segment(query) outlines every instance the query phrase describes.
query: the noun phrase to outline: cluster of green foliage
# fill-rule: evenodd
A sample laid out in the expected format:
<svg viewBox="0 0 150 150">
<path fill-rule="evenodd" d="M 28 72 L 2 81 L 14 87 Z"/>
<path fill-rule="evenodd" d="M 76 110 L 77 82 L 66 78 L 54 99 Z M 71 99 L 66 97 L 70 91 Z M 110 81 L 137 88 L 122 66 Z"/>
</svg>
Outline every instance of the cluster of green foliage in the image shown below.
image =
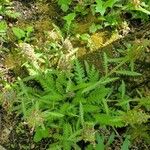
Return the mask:
<svg viewBox="0 0 150 150">
<path fill-rule="evenodd" d="M 89 14 L 91 14 L 96 17 L 96 21 L 92 23 L 90 28 L 89 31 L 93 33 L 99 29 L 101 29 L 109 26 L 110 27 L 115 27 L 119 26 L 125 21 L 123 16 L 127 13 L 131 14 L 132 18 L 130 19 L 139 18 L 143 20 L 143 21 L 147 21 L 149 17 L 147 16 L 150 15 L 150 4 L 147 0 L 143 1 L 137 0 L 127 0 L 123 1 L 115 0 L 90 0 L 80 0 L 76 2 L 75 2 L 72 0 L 57 0 L 58 2 L 58 4 L 62 10 L 64 12 L 67 14 L 64 18 L 65 22 L 66 20 L 66 24 L 67 30 L 68 30 L 75 19 L 75 18 L 82 17 L 84 17 L 83 18 Z"/>
<path fill-rule="evenodd" d="M 20 16 L 20 14 L 12 10 L 11 3 L 11 1 L 9 0 L 0 0 L 0 15 L 1 15 L 6 19 L 10 18 L 14 18 L 14 19 L 19 16 Z"/>
<path fill-rule="evenodd" d="M 0 0 L 0 47 L 2 50 L 2 47 L 3 43 L 7 43 L 9 40 L 8 31 L 9 27 L 8 26 L 8 20 L 11 19 L 15 19 L 19 17 L 20 15 L 20 13 L 13 11 L 12 6 L 11 8 L 12 3 L 8 0 Z M 0 52 L 1 54 L 1 51 Z"/>
<path fill-rule="evenodd" d="M 143 53 L 148 44 L 147 40 L 143 40 L 142 45 L 137 43 L 128 46 L 127 49 L 120 52 L 119 57 L 113 58 L 108 57 L 105 52 L 103 56 L 103 71 L 99 71 L 92 65 L 85 61 L 83 65 L 77 58 L 72 62 L 71 67 L 68 71 L 50 67 L 48 60 L 49 55 L 57 57 L 62 55 L 61 50 L 63 49 L 65 38 L 63 37 L 64 33 L 60 33 L 58 42 L 54 37 L 53 41 L 48 41 L 46 46 L 41 48 L 39 47 L 40 56 L 35 55 L 36 59 L 26 59 L 27 63 L 22 65 L 28 70 L 28 76 L 24 78 L 18 77 L 17 81 L 9 85 L 5 82 L 4 94 L 2 92 L 0 102 L 3 107 L 16 114 L 22 116 L 23 120 L 31 127 L 34 132 L 34 141 L 38 142 L 45 138 L 50 138 L 49 150 L 62 150 L 81 149 L 81 142 L 84 141 L 87 150 L 102 150 L 106 149 L 113 144 L 114 140 L 120 136 L 116 129 L 122 128 L 126 128 L 124 135 L 121 135 L 123 138 L 121 150 L 128 150 L 135 139 L 142 139 L 148 143 L 150 142 L 150 137 L 148 125 L 150 116 L 149 114 L 150 108 L 150 97 L 144 97 L 138 90 L 136 96 L 132 96 L 127 89 L 128 85 L 124 79 L 125 76 L 136 78 L 142 75 L 135 71 L 135 63 Z M 98 30 L 109 26 L 113 28 L 118 26 L 124 21 L 122 15 L 126 13 L 131 13 L 133 18 L 142 18 L 144 22 L 148 19 L 148 15 L 150 15 L 150 2 L 146 1 L 140 2 L 140 1 L 98 0 L 80 0 L 76 1 L 70 0 L 58 0 L 56 1 L 62 10 L 64 15 L 63 18 L 66 23 L 65 27 L 68 37 L 73 26 L 73 23 L 76 18 L 85 17 L 89 14 L 91 14 L 96 17 L 98 21 L 94 22 L 89 29 L 90 33 L 94 33 Z M 30 26 L 23 28 L 14 26 L 9 29 L 15 38 L 14 42 L 15 48 L 20 52 L 18 45 L 26 46 L 23 50 L 27 53 L 34 54 L 34 49 L 29 45 L 32 40 L 32 32 L 34 32 L 34 28 Z M 19 16 L 19 13 L 12 12 L 9 1 L 5 0 L 1 0 L 0 14 L 3 18 L 0 24 L 0 48 L 6 43 L 11 40 L 7 33 L 8 31 L 8 18 L 15 18 Z M 89 34 L 81 35 L 81 39 L 88 40 L 90 35 Z M 108 131 L 108 135 L 101 133 L 101 128 L 106 131 Z M 38 63 L 42 54 L 41 67 Z M 44 52 L 45 48 L 48 52 Z"/>
<path fill-rule="evenodd" d="M 14 96 L 14 99 L 11 99 L 11 110 L 23 115 L 23 118 L 31 128 L 35 130 L 34 140 L 37 142 L 45 138 L 50 138 L 52 142 L 49 146 L 50 149 L 64 149 L 69 150 L 73 148 L 76 149 L 80 149 L 79 144 L 81 140 L 89 143 L 87 149 L 91 150 L 98 149 L 104 149 L 112 144 L 116 136 L 118 136 L 115 128 L 128 127 L 132 132 L 127 132 L 125 136 L 125 140 L 122 146 L 122 150 L 126 150 L 130 147 L 130 142 L 142 134 L 134 136 L 136 131 L 133 129 L 143 130 L 138 127 L 147 123 L 150 116 L 148 112 L 150 109 L 149 97 L 145 97 L 133 98 L 128 95 L 126 89 L 126 84 L 123 80 L 119 81 L 121 76 L 132 76 L 134 77 L 142 75 L 134 71 L 134 61 L 139 58 L 145 47 L 135 45 L 137 46 L 131 46 L 126 52 L 125 56 L 117 58 L 109 58 L 104 52 L 104 74 L 100 74 L 98 70 L 95 69 L 95 67 L 90 65 L 85 61 L 84 66 L 77 60 L 73 60 L 73 68 L 68 72 L 55 69 L 45 69 L 45 71 L 38 70 L 34 66 L 30 65 L 30 72 L 33 74 L 23 79 L 18 78 L 18 81 L 9 88 L 8 88 Z M 110 131 L 108 140 L 98 129 L 94 129 L 97 125 L 103 128 L 111 127 L 113 131 Z M 149 142 L 149 136 L 145 125 L 145 131 L 143 131 L 142 137 Z M 116 64 L 109 72 L 109 65 L 113 63 Z M 129 70 L 123 68 L 127 65 L 131 66 Z M 132 107 L 132 103 L 136 103 L 134 107 Z"/>
</svg>

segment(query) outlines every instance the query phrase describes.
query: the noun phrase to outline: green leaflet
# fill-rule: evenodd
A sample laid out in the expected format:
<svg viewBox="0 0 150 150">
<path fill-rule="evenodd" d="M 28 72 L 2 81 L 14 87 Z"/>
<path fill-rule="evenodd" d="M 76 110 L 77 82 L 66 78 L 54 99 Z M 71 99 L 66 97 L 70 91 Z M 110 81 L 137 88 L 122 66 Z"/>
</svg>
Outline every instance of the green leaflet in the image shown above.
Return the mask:
<svg viewBox="0 0 150 150">
<path fill-rule="evenodd" d="M 80 84 L 85 82 L 85 73 L 83 68 L 78 60 L 75 60 L 75 68 L 74 66 L 75 74 L 74 72 L 75 76 L 75 77 L 77 84 Z"/>
<path fill-rule="evenodd" d="M 76 14 L 75 13 L 72 13 L 68 14 L 68 15 L 63 17 L 63 18 L 66 22 L 68 27 L 70 27 L 70 26 L 72 22 L 75 18 Z"/>
<path fill-rule="evenodd" d="M 49 135 L 49 129 L 48 128 L 46 129 L 37 128 L 34 136 L 34 141 L 37 142 L 41 141 L 42 139 L 48 137 Z"/>
<path fill-rule="evenodd" d="M 129 141 L 130 137 L 131 136 L 126 136 L 125 140 L 124 141 L 122 147 L 121 145 L 121 150 L 129 150 L 130 144 L 130 139 Z"/>
<path fill-rule="evenodd" d="M 101 0 L 96 0 L 97 5 L 96 6 L 95 11 L 98 12 L 103 16 L 106 10 L 106 8 L 104 6 L 104 2 Z"/>
<path fill-rule="evenodd" d="M 129 76 L 140 76 L 141 74 L 133 71 L 121 70 L 117 71 L 114 72 L 117 74 L 119 74 Z"/>
<path fill-rule="evenodd" d="M 121 116 L 113 116 L 106 114 L 100 114 L 95 116 L 96 121 L 100 123 L 102 125 L 108 125 L 118 127 L 122 127 L 124 124 L 122 119 Z"/>
<path fill-rule="evenodd" d="M 52 112 L 47 111 L 43 112 L 44 117 L 46 120 L 50 118 L 51 120 L 51 116 L 53 118 L 59 118 L 64 117 L 64 115 L 60 113 L 56 112 Z"/>
<path fill-rule="evenodd" d="M 105 13 L 107 8 L 110 7 L 110 8 L 114 6 L 113 5 L 119 0 L 109 0 L 105 1 L 101 0 L 96 0 L 96 4 L 97 2 L 96 6 L 95 11 L 98 12 L 103 16 Z"/>
<path fill-rule="evenodd" d="M 103 64 L 105 72 L 106 77 L 108 73 L 108 60 L 109 60 L 106 53 L 104 52 L 103 58 L 104 58 Z"/>
<path fill-rule="evenodd" d="M 100 77 L 98 70 L 96 69 L 94 65 L 90 66 L 89 65 L 86 60 L 85 62 L 84 60 L 86 75 L 87 73 L 87 79 L 88 81 L 93 83 L 94 82 L 98 81 Z"/>
<path fill-rule="evenodd" d="M 104 150 L 105 148 L 104 141 L 104 137 L 99 135 L 97 132 L 96 137 L 96 139 L 98 143 L 96 145 L 96 150 Z"/>
<path fill-rule="evenodd" d="M 15 35 L 17 38 L 18 39 L 20 40 L 21 39 L 25 37 L 26 36 L 26 32 L 25 34 L 24 30 L 21 29 L 16 27 L 13 27 L 12 30 Z"/>
<path fill-rule="evenodd" d="M 68 10 L 70 3 L 71 5 L 72 0 L 58 0 L 58 5 L 60 5 L 62 10 L 65 12 Z"/>
<path fill-rule="evenodd" d="M 91 91 L 87 99 L 87 101 L 94 104 L 94 103 L 97 104 L 95 103 L 100 104 L 104 98 L 108 95 L 110 89 L 108 88 L 103 87 L 105 86 L 101 86 L 97 88 L 93 91 Z"/>
<path fill-rule="evenodd" d="M 1 21 L 0 24 L 0 36 L 3 32 L 4 34 L 7 30 L 7 23 L 5 21 Z"/>
<path fill-rule="evenodd" d="M 80 101 L 79 112 L 81 123 L 81 125 L 84 126 L 84 111 L 82 103 Z"/>
<path fill-rule="evenodd" d="M 122 99 L 126 96 L 125 95 L 126 90 L 125 83 L 122 79 L 121 87 L 120 85 L 119 90 L 121 93 L 121 97 Z"/>
<path fill-rule="evenodd" d="M 101 78 L 98 82 L 94 83 L 90 86 L 89 86 L 82 91 L 82 93 L 85 93 L 95 89 L 101 85 L 105 85 L 109 83 L 113 82 L 119 79 L 118 77 L 114 78 L 108 78 L 104 79 L 106 78 Z"/>
</svg>

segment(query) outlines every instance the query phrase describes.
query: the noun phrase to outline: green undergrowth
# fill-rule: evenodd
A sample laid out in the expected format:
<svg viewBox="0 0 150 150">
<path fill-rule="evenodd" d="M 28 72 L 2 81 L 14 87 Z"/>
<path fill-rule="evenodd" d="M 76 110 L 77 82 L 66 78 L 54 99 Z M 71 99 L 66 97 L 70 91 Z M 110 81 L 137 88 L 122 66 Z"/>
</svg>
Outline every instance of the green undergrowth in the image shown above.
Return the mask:
<svg viewBox="0 0 150 150">
<path fill-rule="evenodd" d="M 149 39 L 138 39 L 131 43 L 125 44 L 125 48 L 117 49 L 108 53 L 101 51 L 99 45 L 108 44 L 114 42 L 110 40 L 103 44 L 105 34 L 100 32 L 107 28 L 115 31 L 120 29 L 123 37 L 130 31 L 129 25 L 131 20 L 138 19 L 143 23 L 149 20 L 150 10 L 150 2 L 135 0 L 131 1 L 107 0 L 80 0 L 76 1 L 70 0 L 56 0 L 52 2 L 57 6 L 59 16 L 55 15 L 56 25 L 52 20 L 48 17 L 50 1 L 37 1 L 39 6 L 36 15 L 41 14 L 45 8 L 42 18 L 32 21 L 30 25 L 25 21 L 21 27 L 17 23 L 21 14 L 14 12 L 10 0 L 0 0 L 0 55 L 4 56 L 3 65 L 14 73 L 14 77 L 13 82 L 2 81 L 3 87 L 0 96 L 0 105 L 6 110 L 8 114 L 16 114 L 29 127 L 35 143 L 42 142 L 43 139 L 49 139 L 48 150 L 80 150 L 84 149 L 89 150 L 103 150 L 113 148 L 119 143 L 119 149 L 124 150 L 132 149 L 134 143 L 141 141 L 149 146 L 150 142 L 150 131 L 149 127 L 150 111 L 150 97 L 148 93 L 146 97 L 139 89 L 130 89 L 131 83 L 128 81 L 137 80 L 144 76 L 141 72 L 137 65 L 141 58 L 149 47 Z M 96 66 L 79 57 L 76 53 L 86 53 L 80 56 L 88 54 L 92 56 L 93 42 L 97 46 L 96 50 L 101 52 L 100 54 L 103 60 L 97 60 L 102 67 L 100 71 Z M 5 69 L 0 75 L 0 80 L 6 73 Z M 44 8 L 40 7 L 44 2 Z M 80 52 L 82 48 L 86 52 Z M 97 58 L 92 57 L 93 60 Z M 113 57 L 110 57 L 111 53 Z"/>
<path fill-rule="evenodd" d="M 125 1 L 113 0 L 105 0 L 107 1 L 101 0 L 92 0 L 94 1 L 88 0 L 80 0 L 75 2 L 72 0 L 67 0 L 69 1 L 63 0 L 57 0 L 57 2 L 61 9 L 64 13 L 65 16 L 63 18 L 66 23 L 64 27 L 67 32 L 68 33 L 73 31 L 72 28 L 79 28 L 79 26 L 75 23 L 85 21 L 89 17 L 86 17 L 90 15 L 90 20 L 88 20 L 89 24 L 88 26 L 88 30 L 91 34 L 101 29 L 109 27 L 112 28 L 116 28 L 121 27 L 125 28 L 124 23 L 125 21 L 128 25 L 128 20 L 124 19 L 126 15 L 132 16 L 127 19 L 140 19 L 144 22 L 148 21 L 149 19 L 148 15 L 150 15 L 150 4 L 148 1 L 144 0 L 142 1 L 138 0 L 128 1 L 130 0 Z M 80 21 L 80 16 L 83 19 Z M 79 20 L 79 21 L 75 21 L 78 20 Z"/>
<path fill-rule="evenodd" d="M 49 138 L 51 141 L 49 145 L 49 149 L 64 149 L 68 150 L 75 149 L 82 149 L 80 145 L 81 141 L 84 141 L 86 149 L 93 150 L 106 149 L 111 146 L 116 138 L 124 137 L 125 140 L 121 142 L 122 144 L 121 149 L 128 150 L 134 140 L 141 139 L 148 143 L 150 136 L 148 130 L 149 130 L 147 125 L 149 121 L 150 115 L 149 116 L 150 105 L 149 101 L 150 97 L 144 97 L 137 90 L 137 96 L 130 96 L 130 91 L 127 90 L 126 83 L 123 79 L 124 76 L 137 78 L 142 75 L 134 70 L 134 62 L 139 58 L 144 51 L 145 47 L 141 46 L 131 46 L 122 57 L 114 58 L 109 58 L 105 52 L 103 58 L 104 73 L 102 74 L 92 65 L 85 62 L 83 66 L 77 59 L 72 62 L 72 69 L 67 71 L 62 71 L 54 68 L 42 70 L 36 68 L 35 64 L 28 63 L 28 67 L 30 76 L 22 79 L 20 78 L 13 84 L 6 87 L 6 93 L 11 92 L 13 96 L 13 99 L 5 98 L 7 96 L 5 93 L 2 95 L 3 99 L 2 105 L 7 102 L 9 107 L 8 110 L 16 113 L 22 116 L 23 120 L 27 123 L 30 128 L 35 131 L 34 137 L 34 141 L 38 142 L 45 138 Z M 121 135 L 116 131 L 124 127 L 126 132 Z M 101 128 L 108 131 L 108 135 L 107 136 L 100 131 Z M 108 68 L 112 64 L 114 64 L 112 69 Z M 127 70 L 126 66 L 129 66 Z"/>
</svg>

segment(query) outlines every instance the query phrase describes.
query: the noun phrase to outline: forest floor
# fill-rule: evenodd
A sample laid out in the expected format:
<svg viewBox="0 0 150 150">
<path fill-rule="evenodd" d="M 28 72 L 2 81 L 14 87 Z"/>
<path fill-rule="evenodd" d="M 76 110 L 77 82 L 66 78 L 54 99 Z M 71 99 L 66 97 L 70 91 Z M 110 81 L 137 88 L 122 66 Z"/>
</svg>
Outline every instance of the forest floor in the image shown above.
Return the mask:
<svg viewBox="0 0 150 150">
<path fill-rule="evenodd" d="M 100 54 L 104 51 L 107 51 L 109 56 L 113 55 L 114 56 L 118 54 L 112 50 L 116 48 L 123 48 L 125 44 L 123 43 L 133 43 L 150 39 L 150 23 L 142 24 L 137 20 L 133 20 L 130 26 L 130 31 L 123 37 L 118 36 L 118 33 L 113 33 L 109 30 L 98 33 L 91 35 L 94 43 L 95 50 L 87 54 L 84 47 L 84 43 L 80 42 L 80 45 L 78 39 L 73 39 L 71 47 L 79 46 L 80 52 L 78 55 L 81 60 L 85 59 L 94 64 L 100 70 L 102 66 L 98 61 L 102 59 Z M 31 130 L 23 120 L 21 120 L 21 116 L 7 112 L 8 103 L 4 103 L 0 109 L 0 150 L 43 150 L 47 149 L 50 142 L 48 138 L 45 139 L 37 143 L 33 141 L 33 134 L 35 134 Z M 56 10 L 57 6 L 53 3 L 49 4 L 45 3 L 43 4 L 39 2 L 37 3 L 31 2 L 17 1 L 13 1 L 13 9 L 21 14 L 23 16 L 18 20 L 10 20 L 9 26 L 18 26 L 21 28 L 28 26 L 33 26 L 36 32 L 35 33 L 34 38 L 38 39 L 38 41 L 33 39 L 32 44 L 38 46 L 45 42 L 45 35 L 41 32 L 44 30 L 53 30 L 53 24 L 57 24 L 61 27 L 62 22 L 60 22 L 61 15 L 59 13 L 59 8 L 57 12 Z M 144 96 L 150 96 L 150 46 L 140 60 L 136 63 L 136 67 L 138 71 L 144 75 L 140 78 L 136 79 L 125 78 L 128 83 L 128 87 L 133 95 L 136 89 L 140 90 Z M 24 73 L 18 66 L 20 62 L 15 54 L 10 54 L 6 52 L 1 54 L 0 55 L 0 71 L 3 72 L 2 83 L 0 83 L 0 88 L 4 93 L 3 86 L 3 82 L 13 83 L 18 75 L 19 74 L 23 75 Z M 150 150 L 150 145 L 142 141 L 144 140 L 138 140 L 133 143 L 131 150 Z M 79 33 L 86 31 L 89 27 L 89 22 L 78 22 L 78 28 L 74 31 Z M 116 140 L 113 145 L 107 150 L 119 150 L 122 143 L 122 136 L 121 138 Z M 12 45 L 5 47 L 15 47 L 12 40 Z M 124 128 L 121 128 L 119 132 L 123 132 Z M 4 95 L 8 94 L 7 97 L 13 97 L 7 93 Z M 113 35 L 113 34 L 115 34 L 115 39 Z"/>
</svg>

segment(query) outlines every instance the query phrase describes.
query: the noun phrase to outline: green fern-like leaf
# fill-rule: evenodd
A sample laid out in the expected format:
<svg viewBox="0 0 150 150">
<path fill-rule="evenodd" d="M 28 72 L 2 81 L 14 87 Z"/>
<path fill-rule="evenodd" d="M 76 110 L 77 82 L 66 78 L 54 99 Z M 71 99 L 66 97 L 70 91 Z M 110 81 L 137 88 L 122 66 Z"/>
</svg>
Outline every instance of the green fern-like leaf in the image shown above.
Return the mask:
<svg viewBox="0 0 150 150">
<path fill-rule="evenodd" d="M 75 76 L 75 79 L 78 85 L 79 84 L 86 82 L 85 81 L 85 74 L 84 69 L 78 60 L 75 60 L 75 64 L 74 68 L 75 74 L 74 72 Z"/>
<path fill-rule="evenodd" d="M 81 120 L 81 125 L 84 126 L 84 112 L 82 103 L 80 102 L 79 110 L 80 122 Z"/>
<path fill-rule="evenodd" d="M 103 100 L 107 95 L 109 93 L 109 89 L 104 87 L 105 86 L 100 86 L 100 87 L 91 92 L 88 97 L 87 100 L 88 103 L 96 104 L 100 104 L 102 102 L 102 98 Z"/>
<path fill-rule="evenodd" d="M 105 148 L 104 140 L 104 136 L 100 136 L 97 132 L 96 135 L 96 139 L 97 143 L 96 146 L 96 150 L 104 150 Z"/>
<path fill-rule="evenodd" d="M 108 58 L 106 53 L 104 53 L 104 57 L 103 55 L 104 59 L 103 64 L 105 72 L 105 75 L 109 74 L 108 73 Z"/>
<path fill-rule="evenodd" d="M 124 57 L 121 57 L 117 58 L 109 58 L 108 61 L 110 63 L 119 63 L 123 61 L 124 59 Z"/>
<path fill-rule="evenodd" d="M 126 89 L 125 83 L 122 79 L 121 87 L 120 85 L 119 90 L 121 94 L 121 98 L 123 99 L 125 97 Z"/>
<path fill-rule="evenodd" d="M 53 91 L 57 90 L 56 89 L 54 77 L 52 73 L 53 72 L 48 72 L 46 73 L 42 73 L 44 74 L 40 73 L 37 77 L 36 75 L 36 79 L 39 83 L 40 81 L 41 86 L 45 89 L 43 90 L 47 92 Z"/>
<path fill-rule="evenodd" d="M 53 118 L 60 118 L 64 117 L 64 115 L 60 113 L 56 112 L 45 111 L 44 110 L 43 115 L 46 121 L 47 120 Z"/>
<path fill-rule="evenodd" d="M 70 124 L 65 123 L 63 127 L 63 135 L 62 140 L 63 144 L 62 142 L 63 147 L 67 150 L 71 149 L 71 144 L 72 144 L 69 140 L 69 138 L 72 133 L 72 128 Z"/>
<path fill-rule="evenodd" d="M 115 81 L 119 79 L 118 77 L 111 78 L 107 77 L 108 78 L 102 78 L 98 81 L 95 83 L 91 84 L 82 91 L 82 93 L 90 92 L 91 91 L 97 88 L 102 85 L 106 85 L 107 84 Z"/>
<path fill-rule="evenodd" d="M 97 122 L 103 125 L 113 126 L 117 127 L 121 127 L 125 125 L 124 124 L 121 117 L 119 116 L 113 116 L 105 114 L 98 114 L 100 115 L 95 115 L 95 118 Z"/>
<path fill-rule="evenodd" d="M 57 75 L 56 83 L 56 87 L 57 91 L 61 94 L 64 94 L 66 91 L 65 92 L 67 84 L 67 80 L 66 76 L 64 72 L 62 72 Z"/>
<path fill-rule="evenodd" d="M 117 74 L 119 74 L 129 76 L 140 76 L 141 74 L 133 71 L 121 70 L 117 71 L 114 72 Z"/>
<path fill-rule="evenodd" d="M 87 104 L 86 103 L 83 107 L 85 114 L 88 113 L 95 113 L 99 112 L 101 108 L 97 105 Z"/>
<path fill-rule="evenodd" d="M 121 150 L 129 150 L 130 144 L 131 144 L 130 141 L 130 136 L 126 136 L 125 140 L 124 141 L 122 147 L 121 145 Z"/>
<path fill-rule="evenodd" d="M 41 98 L 42 101 L 48 101 L 52 103 L 53 102 L 60 101 L 64 99 L 65 97 L 59 93 L 58 92 L 54 92 L 52 93 L 44 93 L 44 94 Z"/>
<path fill-rule="evenodd" d="M 59 110 L 59 112 L 63 114 L 71 117 L 76 116 L 78 115 L 75 115 L 79 112 L 78 111 L 77 107 L 74 107 L 76 106 L 70 103 L 65 102 L 67 103 L 62 104 Z"/>
<path fill-rule="evenodd" d="M 78 142 L 80 140 L 79 135 L 81 134 L 81 130 L 74 131 L 71 124 L 67 123 L 66 122 L 63 126 L 63 134 L 61 138 L 63 149 L 68 150 L 70 150 L 72 146 L 76 144 L 76 142 Z"/>
<path fill-rule="evenodd" d="M 93 64 L 91 67 L 90 67 L 88 63 L 87 62 L 86 60 L 85 63 L 85 68 L 87 75 L 87 77 L 89 82 L 95 82 L 99 80 L 99 71 L 97 70 L 96 69 Z"/>
<path fill-rule="evenodd" d="M 146 96 L 148 97 L 143 97 L 140 99 L 139 100 L 139 104 L 140 106 L 144 106 L 149 112 L 150 110 L 150 96 Z"/>
</svg>

